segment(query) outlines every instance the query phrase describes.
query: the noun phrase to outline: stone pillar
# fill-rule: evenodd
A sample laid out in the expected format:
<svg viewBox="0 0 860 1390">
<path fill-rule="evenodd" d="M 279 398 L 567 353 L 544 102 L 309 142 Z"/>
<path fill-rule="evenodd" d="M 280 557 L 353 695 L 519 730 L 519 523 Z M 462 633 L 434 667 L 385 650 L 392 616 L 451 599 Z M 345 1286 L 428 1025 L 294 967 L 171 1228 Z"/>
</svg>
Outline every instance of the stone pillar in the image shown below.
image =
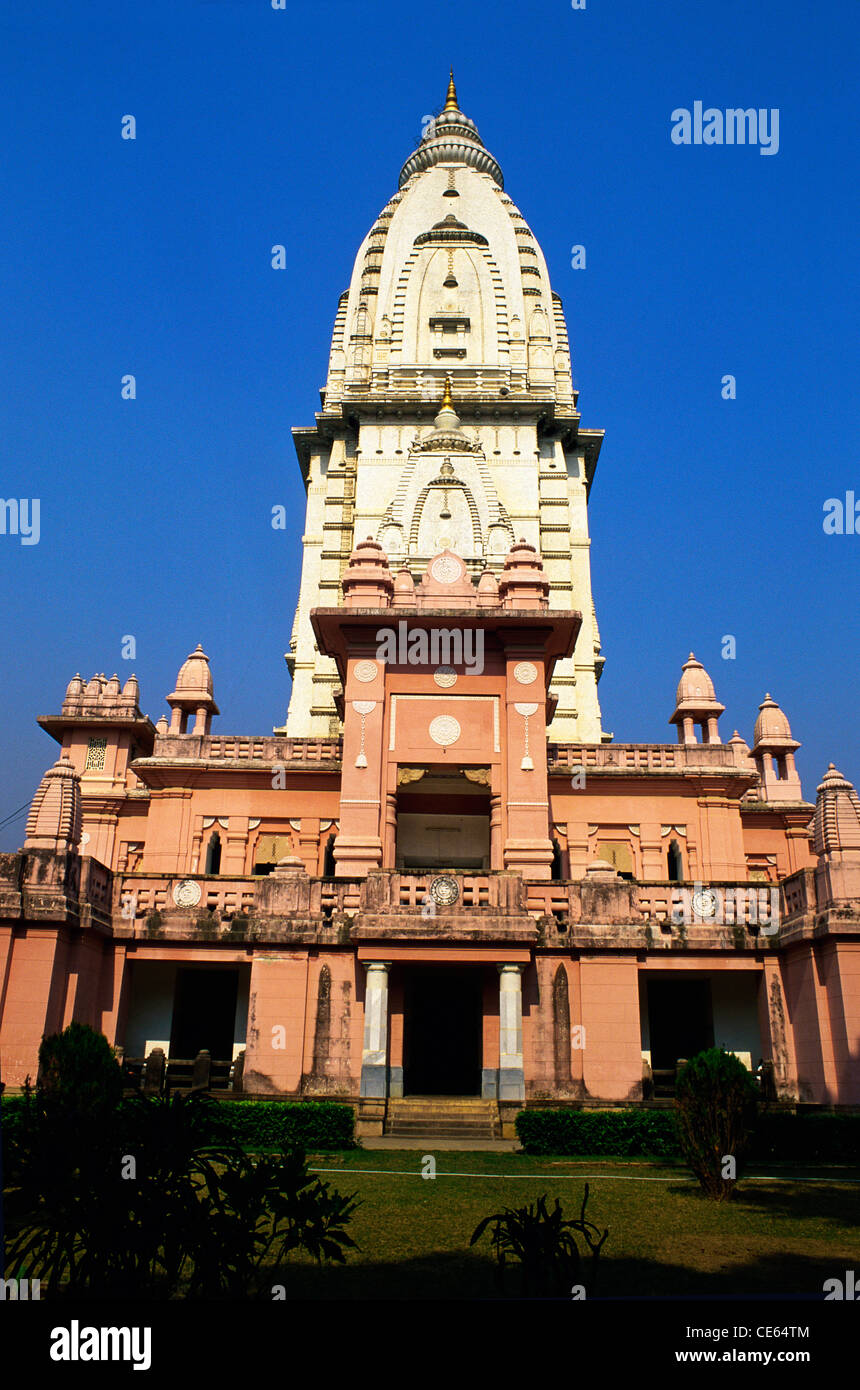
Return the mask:
<svg viewBox="0 0 860 1390">
<path fill-rule="evenodd" d="M 219 873 L 240 876 L 251 871 L 254 865 L 247 865 L 247 860 L 249 836 L 248 817 L 229 815 L 227 828 L 222 835 L 222 855 Z"/>
<path fill-rule="evenodd" d="M 388 975 L 390 962 L 378 961 L 363 962 L 366 970 L 366 980 L 360 1097 L 381 1098 L 387 1096 Z"/>
<path fill-rule="evenodd" d="M 525 1100 L 522 1025 L 522 964 L 499 964 L 498 968 L 500 977 L 500 997 L 499 1002 L 500 1024 L 499 1073 L 498 1100 Z"/>
<path fill-rule="evenodd" d="M 383 867 L 389 869 L 394 869 L 396 861 L 397 808 L 397 790 L 385 793 L 385 817 Z"/>
<path fill-rule="evenodd" d="M 191 1089 L 195 1091 L 200 1090 L 204 1091 L 209 1089 L 211 1073 L 211 1053 L 205 1049 L 198 1052 L 193 1064 Z"/>
<path fill-rule="evenodd" d="M 303 817 L 300 822 L 299 843 L 299 856 L 302 860 L 309 876 L 316 877 L 319 871 L 320 841 L 320 825 L 319 818 Z"/>
<path fill-rule="evenodd" d="M 503 869 L 502 822 L 502 801 L 500 795 L 491 792 L 490 803 L 490 858 L 489 867 L 491 871 L 498 871 Z"/>
</svg>

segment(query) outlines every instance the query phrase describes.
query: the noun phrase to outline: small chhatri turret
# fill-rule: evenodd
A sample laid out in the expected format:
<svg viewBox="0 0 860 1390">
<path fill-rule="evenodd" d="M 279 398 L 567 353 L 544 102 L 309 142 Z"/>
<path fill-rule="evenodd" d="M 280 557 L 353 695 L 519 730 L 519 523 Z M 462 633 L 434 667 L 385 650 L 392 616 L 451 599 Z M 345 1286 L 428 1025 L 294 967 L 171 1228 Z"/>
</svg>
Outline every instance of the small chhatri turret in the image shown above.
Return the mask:
<svg viewBox="0 0 860 1390">
<path fill-rule="evenodd" d="M 498 584 L 499 603 L 506 608 L 525 608 L 529 609 L 544 608 L 548 606 L 549 584 L 540 556 L 534 547 L 522 538 L 508 552 Z"/>
<path fill-rule="evenodd" d="M 372 537 L 368 536 L 366 540 L 357 544 L 350 557 L 342 582 L 344 605 L 348 607 L 368 608 L 389 607 L 394 591 L 394 582 L 384 550 Z"/>
<path fill-rule="evenodd" d="M 677 688 L 675 709 L 669 721 L 677 726 L 678 743 L 696 744 L 695 726 L 699 725 L 702 743 L 719 744 L 718 720 L 725 708 L 716 698 L 713 682 L 703 666 L 690 651 L 687 662 L 683 666 L 681 679 Z"/>
<path fill-rule="evenodd" d="M 755 724 L 752 754 L 759 777 L 761 798 L 769 802 L 802 801 L 802 789 L 794 758 L 795 750 L 801 746 L 792 736 L 788 718 L 768 692 L 759 708 L 759 713 Z"/>
<path fill-rule="evenodd" d="M 199 643 L 196 648 L 185 661 L 179 671 L 175 690 L 166 699 L 171 708 L 170 734 L 180 734 L 191 732 L 195 735 L 209 734 L 212 716 L 219 713 L 214 697 L 214 688 L 208 657 Z M 193 729 L 187 730 L 187 724 L 191 713 L 195 718 Z"/>
</svg>

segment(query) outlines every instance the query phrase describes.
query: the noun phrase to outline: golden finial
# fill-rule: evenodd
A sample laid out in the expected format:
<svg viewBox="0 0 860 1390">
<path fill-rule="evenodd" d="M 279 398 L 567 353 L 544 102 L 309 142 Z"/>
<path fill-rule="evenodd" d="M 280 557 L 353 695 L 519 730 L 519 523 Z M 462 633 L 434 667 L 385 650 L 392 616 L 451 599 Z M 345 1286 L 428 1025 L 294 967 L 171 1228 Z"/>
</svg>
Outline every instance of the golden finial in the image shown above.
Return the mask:
<svg viewBox="0 0 860 1390">
<path fill-rule="evenodd" d="M 451 379 L 450 375 L 446 375 L 445 380 L 442 404 L 442 409 L 453 409 L 453 403 L 451 391 Z"/>
<path fill-rule="evenodd" d="M 445 106 L 443 111 L 458 111 L 459 109 L 453 75 L 453 67 L 450 70 L 450 76 Z"/>
</svg>

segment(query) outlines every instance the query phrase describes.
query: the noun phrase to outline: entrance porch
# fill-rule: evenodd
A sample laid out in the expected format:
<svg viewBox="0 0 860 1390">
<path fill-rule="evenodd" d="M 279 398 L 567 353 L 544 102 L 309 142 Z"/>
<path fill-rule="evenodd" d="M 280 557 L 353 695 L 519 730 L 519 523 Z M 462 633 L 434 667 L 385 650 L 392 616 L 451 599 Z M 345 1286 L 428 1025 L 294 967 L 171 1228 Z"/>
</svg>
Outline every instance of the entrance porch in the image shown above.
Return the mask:
<svg viewBox="0 0 860 1390">
<path fill-rule="evenodd" d="M 365 959 L 366 983 L 360 1096 L 364 1098 L 449 1097 L 520 1101 L 525 1098 L 522 1027 L 522 972 L 529 956 L 527 951 L 512 951 L 524 960 L 499 962 L 481 948 L 463 949 L 393 947 L 389 960 Z"/>
</svg>

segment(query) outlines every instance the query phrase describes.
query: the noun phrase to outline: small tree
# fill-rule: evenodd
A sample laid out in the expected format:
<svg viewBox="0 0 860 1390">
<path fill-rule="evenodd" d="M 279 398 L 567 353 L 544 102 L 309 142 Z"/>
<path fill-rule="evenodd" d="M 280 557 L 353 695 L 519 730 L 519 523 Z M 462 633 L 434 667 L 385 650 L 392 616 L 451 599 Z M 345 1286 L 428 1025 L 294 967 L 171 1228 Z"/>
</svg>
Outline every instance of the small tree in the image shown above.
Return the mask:
<svg viewBox="0 0 860 1390">
<path fill-rule="evenodd" d="M 121 1098 L 123 1082 L 121 1069 L 106 1038 L 87 1024 L 72 1022 L 63 1032 L 44 1037 L 39 1050 L 38 1091 L 43 1102 L 82 1116 L 113 1110 Z"/>
<path fill-rule="evenodd" d="M 742 1160 L 755 1124 L 757 1091 L 753 1076 L 734 1054 L 715 1047 L 699 1053 L 680 1070 L 676 1087 L 678 1132 L 683 1155 L 707 1196 L 714 1200 L 728 1200 L 732 1196 Z"/>
</svg>

